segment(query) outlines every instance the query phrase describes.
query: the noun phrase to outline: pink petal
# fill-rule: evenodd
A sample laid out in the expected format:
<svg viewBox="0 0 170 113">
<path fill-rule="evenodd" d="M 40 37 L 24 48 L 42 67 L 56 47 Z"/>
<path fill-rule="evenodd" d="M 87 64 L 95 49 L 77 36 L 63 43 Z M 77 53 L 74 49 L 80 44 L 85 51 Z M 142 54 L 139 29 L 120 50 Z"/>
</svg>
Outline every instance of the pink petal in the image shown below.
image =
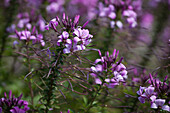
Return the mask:
<svg viewBox="0 0 170 113">
<path fill-rule="evenodd" d="M 99 78 L 95 78 L 97 79 L 95 80 L 96 84 L 102 84 L 102 82 Z"/>
<path fill-rule="evenodd" d="M 116 18 L 116 14 L 113 12 L 111 12 L 108 16 L 109 18 L 114 19 Z"/>
<path fill-rule="evenodd" d="M 170 112 L 170 107 L 168 105 L 164 105 L 162 108 L 163 110 L 168 111 Z"/>
<path fill-rule="evenodd" d="M 157 109 L 159 107 L 154 103 L 152 103 L 151 106 L 151 108 Z"/>
</svg>

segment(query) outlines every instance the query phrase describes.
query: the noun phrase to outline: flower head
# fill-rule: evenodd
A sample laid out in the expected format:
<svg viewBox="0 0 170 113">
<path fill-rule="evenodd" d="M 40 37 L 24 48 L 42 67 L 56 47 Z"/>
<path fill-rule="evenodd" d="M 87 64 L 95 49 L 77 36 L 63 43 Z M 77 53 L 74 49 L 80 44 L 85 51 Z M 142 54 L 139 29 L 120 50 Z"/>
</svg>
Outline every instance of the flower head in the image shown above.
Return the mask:
<svg viewBox="0 0 170 113">
<path fill-rule="evenodd" d="M 145 99 L 146 100 L 150 101 L 151 105 L 151 108 L 156 109 L 160 109 L 168 111 L 170 111 L 170 107 L 168 105 L 164 105 L 166 100 L 169 101 L 168 97 L 169 95 L 169 90 L 170 86 L 166 83 L 167 77 L 167 75 L 165 78 L 163 82 L 162 82 L 158 79 L 154 79 L 152 75 L 150 73 L 149 77 L 150 75 L 150 80 L 147 82 L 152 85 L 148 86 L 150 87 L 141 87 L 141 85 L 139 91 L 137 91 L 137 93 L 139 96 L 138 98 L 141 103 L 145 103 Z M 164 97 L 164 99 L 160 99 L 159 97 Z"/>
<path fill-rule="evenodd" d="M 102 17 L 107 18 L 110 22 L 111 29 L 112 28 L 119 27 L 117 28 L 122 29 L 124 25 L 125 21 L 129 24 L 129 26 L 133 28 L 137 26 L 137 15 L 136 11 L 140 9 L 141 9 L 141 1 L 139 0 L 135 1 L 129 0 L 106 0 L 102 3 L 103 2 L 99 2 L 99 17 L 104 18 Z"/>
<path fill-rule="evenodd" d="M 1 111 L 5 112 L 9 112 L 9 111 L 13 113 L 24 113 L 29 110 L 28 103 L 27 101 L 21 100 L 22 96 L 22 94 L 17 98 L 16 99 L 14 95 L 12 95 L 12 90 L 11 92 L 10 90 L 9 95 L 7 99 L 7 95 L 8 94 L 4 93 L 4 97 L 0 99 L 0 113 Z"/>
<path fill-rule="evenodd" d="M 74 19 L 74 20 L 67 18 L 69 17 L 64 14 L 66 13 L 63 13 L 63 18 L 60 20 L 58 16 L 50 21 L 48 25 L 46 25 L 46 30 L 50 30 L 48 29 L 51 28 L 55 31 L 58 32 L 56 31 L 60 32 L 55 28 L 59 25 L 61 26 L 63 30 L 68 31 L 70 31 L 70 29 L 73 33 L 74 29 L 78 28 L 77 27 L 79 22 L 80 15 L 76 15 Z"/>
<path fill-rule="evenodd" d="M 119 51 L 116 52 L 116 48 L 113 53 L 114 54 L 109 55 L 109 51 L 108 53 L 107 51 L 105 56 L 101 56 L 101 52 L 99 50 L 99 54 L 101 58 L 100 59 L 96 59 L 95 64 L 95 66 L 92 66 L 91 69 L 92 73 L 90 74 L 95 78 L 96 84 L 103 84 L 107 86 L 108 88 L 112 88 L 117 85 L 119 85 L 120 82 L 125 83 L 125 81 L 127 78 L 127 74 L 126 67 L 121 63 L 123 59 L 122 57 L 118 62 L 116 62 Z M 107 75 L 104 74 L 107 73 Z M 102 79 L 102 80 L 100 79 L 101 77 Z"/>
<path fill-rule="evenodd" d="M 46 28 L 48 31 L 50 27 L 51 28 L 59 34 L 58 38 L 57 45 L 58 46 L 62 48 L 63 48 L 63 53 L 71 53 L 77 51 L 86 49 L 86 46 L 92 41 L 90 40 L 94 37 L 90 34 L 89 35 L 89 30 L 84 28 L 87 24 L 89 22 L 87 22 L 81 27 L 82 26 L 78 26 L 80 15 L 76 15 L 74 19 L 74 20 L 67 18 L 69 17 L 64 14 L 66 13 L 63 13 L 63 18 L 61 21 L 57 16 L 56 18 L 51 20 L 50 22 L 46 27 Z M 59 30 L 57 30 L 57 26 L 59 25 L 62 28 Z"/>
<path fill-rule="evenodd" d="M 169 111 L 170 113 L 170 107 L 168 105 L 164 105 L 165 101 L 165 99 L 157 99 L 154 101 L 155 102 L 151 104 L 151 108 L 156 109 L 160 108 L 166 111 Z"/>
<path fill-rule="evenodd" d="M 34 43 L 38 43 L 36 42 L 41 43 L 42 46 L 45 46 L 45 43 L 43 39 L 43 35 L 42 34 L 38 34 L 38 31 L 35 31 L 35 26 L 32 31 L 33 32 L 31 32 L 27 30 L 19 31 L 19 33 L 16 29 L 16 37 L 20 40 L 24 40 L 28 42 L 32 40 L 33 42 Z"/>
</svg>

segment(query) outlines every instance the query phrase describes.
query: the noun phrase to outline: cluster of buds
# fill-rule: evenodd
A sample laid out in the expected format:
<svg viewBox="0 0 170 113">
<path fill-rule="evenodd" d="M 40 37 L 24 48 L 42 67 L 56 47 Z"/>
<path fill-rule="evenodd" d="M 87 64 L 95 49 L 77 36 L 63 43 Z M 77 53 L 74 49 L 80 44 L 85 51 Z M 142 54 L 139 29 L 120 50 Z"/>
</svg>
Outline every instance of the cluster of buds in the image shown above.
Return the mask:
<svg viewBox="0 0 170 113">
<path fill-rule="evenodd" d="M 99 17 L 105 17 L 110 19 L 110 24 L 111 28 L 113 28 L 117 27 L 121 29 L 123 27 L 123 23 L 121 19 L 124 18 L 129 25 L 129 26 L 133 28 L 136 27 L 137 23 L 136 21 L 137 19 L 137 13 L 135 11 L 136 7 L 135 7 L 137 4 L 136 4 L 134 5 L 134 1 L 130 0 L 124 1 L 120 0 L 118 1 L 114 0 L 116 1 L 110 0 L 105 0 L 104 3 L 104 5 L 101 1 L 99 4 Z M 138 4 L 140 4 L 142 3 L 139 2 Z M 121 17 L 117 17 L 119 16 L 121 15 Z"/>
<path fill-rule="evenodd" d="M 146 83 L 148 81 L 149 77 L 146 73 L 146 69 L 138 69 L 135 67 L 131 67 L 135 69 L 133 69 L 133 75 L 135 76 L 132 76 L 132 80 L 134 84 L 142 84 L 142 85 Z M 155 77 L 158 75 L 156 74 L 153 76 Z"/>
<path fill-rule="evenodd" d="M 33 27 L 32 32 L 31 32 L 27 30 L 19 31 L 19 33 L 16 29 L 16 36 L 15 34 L 14 38 L 18 38 L 20 40 L 26 40 L 24 41 L 28 42 L 32 40 L 34 45 L 36 43 L 41 43 L 42 46 L 45 46 L 45 43 L 43 39 L 43 35 L 38 33 L 39 32 L 35 30 L 35 27 Z"/>
<path fill-rule="evenodd" d="M 141 85 L 139 91 L 137 91 L 137 93 L 139 96 L 138 98 L 141 103 L 145 103 L 146 100 L 150 102 L 151 104 L 151 108 L 156 109 L 161 109 L 167 111 L 169 111 L 170 113 L 170 107 L 168 105 L 164 105 L 166 101 L 166 103 L 168 103 L 170 94 L 169 94 L 170 84 L 168 85 L 167 83 L 166 85 L 167 76 L 165 77 L 164 82 L 161 82 L 161 81 L 157 79 L 153 79 L 152 75 L 150 73 L 150 81 L 149 79 L 150 86 L 148 87 L 141 87 Z M 164 98 L 162 99 L 159 98 Z"/>
<path fill-rule="evenodd" d="M 78 26 L 80 16 L 79 15 L 75 16 L 74 21 L 71 20 L 73 19 L 69 19 L 68 16 L 66 17 L 64 12 L 63 17 L 64 18 L 60 21 L 61 20 L 57 17 L 51 20 L 47 26 L 46 25 L 46 30 L 49 30 L 51 28 L 60 35 L 58 37 L 57 45 L 63 48 L 63 53 L 69 53 L 74 52 L 80 50 L 84 50 L 86 47 L 91 41 L 91 40 L 93 37 L 90 33 L 89 35 L 89 30 L 84 28 L 87 24 L 89 22 L 87 22 L 81 27 L 82 26 Z M 62 27 L 61 30 L 57 30 L 56 28 L 59 24 Z"/>
<path fill-rule="evenodd" d="M 119 85 L 119 83 L 125 83 L 125 81 L 127 78 L 127 71 L 125 66 L 121 63 L 123 59 L 122 57 L 117 63 L 116 61 L 119 53 L 120 52 L 115 50 L 117 49 L 114 49 L 113 54 L 109 56 L 109 52 L 107 52 L 105 56 L 102 56 L 100 51 L 99 50 L 99 54 L 101 58 L 100 59 L 96 59 L 95 63 L 93 64 L 96 66 L 92 66 L 91 69 L 92 73 L 91 74 L 95 79 L 96 84 L 105 85 L 109 88 L 113 88 L 117 85 Z"/>
<path fill-rule="evenodd" d="M 5 113 L 11 112 L 12 113 L 24 113 L 29 110 L 28 103 L 27 101 L 21 100 L 22 96 L 22 94 L 17 98 L 16 99 L 14 95 L 12 95 L 12 91 L 9 92 L 9 96 L 7 99 L 7 95 L 8 94 L 4 93 L 4 97 L 0 99 L 0 113 L 4 112 Z"/>
</svg>

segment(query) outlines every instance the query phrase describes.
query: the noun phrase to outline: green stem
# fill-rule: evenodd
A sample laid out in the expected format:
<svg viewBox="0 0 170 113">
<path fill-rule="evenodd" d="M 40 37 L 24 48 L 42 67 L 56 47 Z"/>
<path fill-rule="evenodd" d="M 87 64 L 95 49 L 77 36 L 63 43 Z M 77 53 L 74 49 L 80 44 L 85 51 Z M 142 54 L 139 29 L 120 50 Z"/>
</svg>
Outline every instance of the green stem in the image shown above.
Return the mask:
<svg viewBox="0 0 170 113">
<path fill-rule="evenodd" d="M 102 88 L 102 86 L 101 84 L 95 95 L 90 103 L 90 104 L 87 108 L 85 112 L 85 113 L 89 113 L 89 110 L 93 107 L 93 103 L 97 97 L 98 94 Z"/>
<path fill-rule="evenodd" d="M 28 45 L 29 47 L 29 42 L 26 43 L 26 47 L 27 61 L 28 67 L 28 71 L 31 72 L 31 66 L 29 53 L 29 49 Z M 28 84 L 30 90 L 31 100 L 31 105 L 34 106 L 34 93 L 33 92 L 31 79 L 29 79 Z M 34 113 L 34 110 L 31 111 Z"/>
<path fill-rule="evenodd" d="M 48 94 L 46 108 L 45 113 L 48 113 L 49 109 L 51 105 L 50 105 L 52 97 L 53 92 L 54 88 L 53 90 L 53 85 L 54 81 L 52 77 L 51 76 L 50 82 L 51 84 L 49 86 Z"/>
<path fill-rule="evenodd" d="M 50 107 L 51 109 L 51 101 L 53 98 L 53 92 L 55 89 L 55 87 L 54 87 L 56 84 L 57 79 L 60 74 L 59 67 L 60 69 L 59 64 L 63 63 L 62 62 L 62 53 L 60 52 L 55 62 L 55 64 L 54 62 L 50 70 L 52 71 L 48 73 L 52 73 L 51 72 L 53 73 L 50 75 L 48 75 L 48 76 L 45 81 L 46 81 L 46 84 L 48 88 L 47 91 L 46 89 L 44 93 L 45 95 L 44 99 L 46 100 L 46 104 L 44 104 L 46 108 L 45 109 L 45 113 L 48 113 L 49 109 Z"/>
</svg>

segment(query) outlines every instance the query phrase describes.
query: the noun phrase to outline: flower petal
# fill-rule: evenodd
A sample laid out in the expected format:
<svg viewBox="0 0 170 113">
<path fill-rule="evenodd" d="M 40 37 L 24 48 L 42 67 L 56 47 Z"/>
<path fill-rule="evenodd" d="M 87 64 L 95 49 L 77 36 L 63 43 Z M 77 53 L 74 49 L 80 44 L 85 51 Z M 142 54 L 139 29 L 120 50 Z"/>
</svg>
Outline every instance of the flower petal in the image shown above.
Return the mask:
<svg viewBox="0 0 170 113">
<path fill-rule="evenodd" d="M 145 103 L 145 98 L 142 97 L 138 97 L 138 99 L 141 103 Z"/>
<path fill-rule="evenodd" d="M 151 108 L 156 109 L 159 107 L 154 103 L 152 103 L 151 106 Z"/>
<path fill-rule="evenodd" d="M 163 99 L 156 99 L 155 102 L 156 105 L 159 106 L 163 106 L 163 105 L 165 102 L 165 100 Z"/>
<path fill-rule="evenodd" d="M 163 107 L 162 105 L 162 109 L 166 111 L 169 111 L 170 113 L 170 107 L 168 105 L 164 105 Z"/>
<path fill-rule="evenodd" d="M 99 78 L 95 78 L 97 79 L 95 80 L 96 84 L 102 84 L 102 82 Z"/>
</svg>

